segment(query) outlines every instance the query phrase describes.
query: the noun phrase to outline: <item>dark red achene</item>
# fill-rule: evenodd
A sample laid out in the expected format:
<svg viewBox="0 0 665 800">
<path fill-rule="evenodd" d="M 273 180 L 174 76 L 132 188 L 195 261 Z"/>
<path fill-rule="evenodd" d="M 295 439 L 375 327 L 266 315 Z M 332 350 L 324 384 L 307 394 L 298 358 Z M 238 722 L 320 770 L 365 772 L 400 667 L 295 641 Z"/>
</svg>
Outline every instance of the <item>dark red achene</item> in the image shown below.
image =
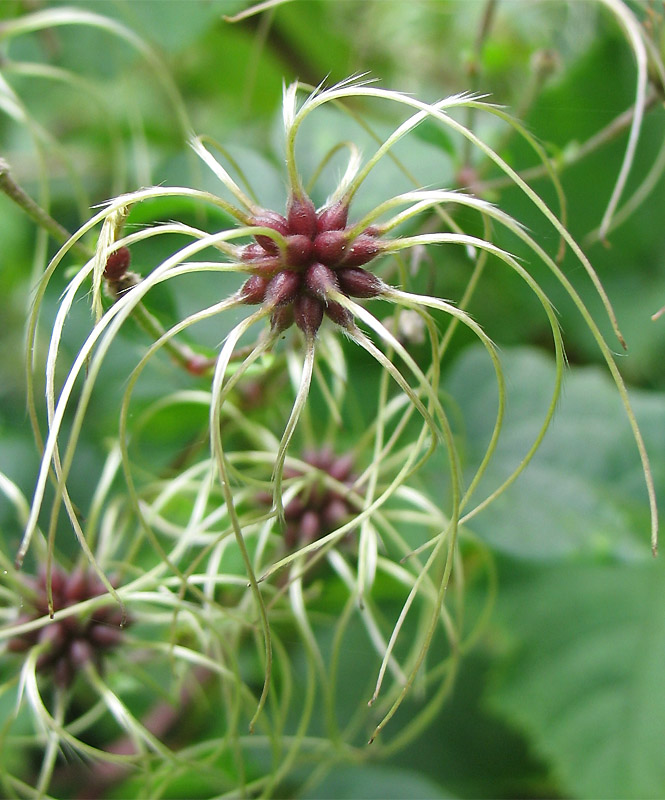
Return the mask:
<svg viewBox="0 0 665 800">
<path fill-rule="evenodd" d="M 125 246 L 122 246 L 109 255 L 106 261 L 104 272 L 104 277 L 108 280 L 114 282 L 120 280 L 125 274 L 129 267 L 131 258 L 129 249 Z"/>
<path fill-rule="evenodd" d="M 255 235 L 256 242 L 245 246 L 241 259 L 253 273 L 240 290 L 241 299 L 248 304 L 264 303 L 273 310 L 271 318 L 273 329 L 283 331 L 294 322 L 310 338 L 316 334 L 325 314 L 338 325 L 348 328 L 354 323 L 350 312 L 327 297 L 332 289 L 349 297 L 370 298 L 381 294 L 386 287 L 379 278 L 361 267 L 383 252 L 376 227 L 369 229 L 352 239 L 350 235 L 351 228 L 347 227 L 348 205 L 339 201 L 317 212 L 310 198 L 304 195 L 291 197 L 286 216 L 267 210 L 255 215 L 251 224 L 275 230 L 284 240 L 264 234 Z"/>
</svg>

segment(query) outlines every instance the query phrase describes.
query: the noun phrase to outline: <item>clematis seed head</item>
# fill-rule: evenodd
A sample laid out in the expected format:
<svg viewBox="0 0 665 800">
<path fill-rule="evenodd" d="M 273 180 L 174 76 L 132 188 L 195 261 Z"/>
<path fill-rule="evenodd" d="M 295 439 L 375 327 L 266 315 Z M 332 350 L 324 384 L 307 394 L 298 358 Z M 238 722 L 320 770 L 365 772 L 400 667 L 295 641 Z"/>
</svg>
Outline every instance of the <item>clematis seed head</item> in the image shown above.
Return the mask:
<svg viewBox="0 0 665 800">
<path fill-rule="evenodd" d="M 36 661 L 36 670 L 49 674 L 57 686 L 68 687 L 84 665 L 91 663 L 100 671 L 103 666 L 104 655 L 123 640 L 122 612 L 113 604 L 99 606 L 89 614 L 75 614 L 59 619 L 49 621 L 41 628 L 28 631 L 9 640 L 8 645 L 9 652 L 22 652 L 36 645 L 41 649 Z M 53 606 L 56 611 L 105 594 L 106 589 L 95 573 L 79 567 L 68 573 L 59 568 L 54 568 L 51 574 L 51 588 Z M 43 570 L 38 576 L 24 578 L 26 585 L 30 590 L 30 599 L 25 601 L 30 611 L 18 617 L 18 624 L 48 616 L 49 609 L 46 574 Z"/>
</svg>

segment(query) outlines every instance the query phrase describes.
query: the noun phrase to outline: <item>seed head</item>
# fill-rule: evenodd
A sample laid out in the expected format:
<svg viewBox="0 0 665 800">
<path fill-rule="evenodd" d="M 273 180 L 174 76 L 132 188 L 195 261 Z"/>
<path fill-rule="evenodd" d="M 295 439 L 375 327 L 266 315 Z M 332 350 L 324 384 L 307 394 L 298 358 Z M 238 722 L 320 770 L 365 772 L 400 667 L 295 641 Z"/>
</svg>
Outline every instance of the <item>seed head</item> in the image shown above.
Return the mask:
<svg viewBox="0 0 665 800">
<path fill-rule="evenodd" d="M 95 609 L 87 616 L 72 616 L 50 622 L 43 627 L 17 636 L 9 641 L 8 649 L 13 652 L 22 652 L 36 645 L 44 647 L 35 665 L 40 672 L 49 672 L 57 686 L 68 687 L 77 673 L 87 662 L 102 670 L 104 654 L 121 642 L 122 636 L 122 614 L 116 604 Z M 54 610 L 57 611 L 91 598 L 105 594 L 107 590 L 96 575 L 78 567 L 70 574 L 61 569 L 53 569 L 51 576 L 51 584 Z M 49 612 L 45 572 L 41 572 L 38 577 L 25 579 L 32 596 L 30 601 L 31 611 L 20 616 L 17 622 L 21 623 L 47 616 Z"/>
<path fill-rule="evenodd" d="M 344 492 L 326 486 L 323 478 L 307 484 L 303 489 L 285 508 L 286 529 L 285 534 L 285 543 L 289 549 L 304 545 L 331 532 L 340 525 L 353 513 L 353 509 Z M 320 450 L 307 451 L 303 453 L 302 460 L 321 472 L 350 487 L 355 479 L 352 473 L 353 461 L 350 455 L 336 456 L 330 447 L 325 447 Z M 285 477 L 299 477 L 303 474 L 295 470 L 285 470 Z"/>
<path fill-rule="evenodd" d="M 250 304 L 264 303 L 272 309 L 271 321 L 274 331 L 281 332 L 295 322 L 307 337 L 315 337 L 325 313 L 335 323 L 349 330 L 353 323 L 353 315 L 347 310 L 330 300 L 329 293 L 334 290 L 354 297 L 371 298 L 380 295 L 385 289 L 383 282 L 359 266 L 367 264 L 384 251 L 377 228 L 369 228 L 359 235 L 352 236 L 352 227 L 347 227 L 348 203 L 339 200 L 317 213 L 310 198 L 304 194 L 291 196 L 286 216 L 265 209 L 252 218 L 252 224 L 273 229 L 283 237 L 286 244 L 281 247 L 269 235 L 257 234 L 254 243 L 244 246 L 239 257 L 253 275 L 242 287 L 239 294 L 243 302 Z M 289 307 L 289 313 L 282 311 L 283 307 Z"/>
</svg>

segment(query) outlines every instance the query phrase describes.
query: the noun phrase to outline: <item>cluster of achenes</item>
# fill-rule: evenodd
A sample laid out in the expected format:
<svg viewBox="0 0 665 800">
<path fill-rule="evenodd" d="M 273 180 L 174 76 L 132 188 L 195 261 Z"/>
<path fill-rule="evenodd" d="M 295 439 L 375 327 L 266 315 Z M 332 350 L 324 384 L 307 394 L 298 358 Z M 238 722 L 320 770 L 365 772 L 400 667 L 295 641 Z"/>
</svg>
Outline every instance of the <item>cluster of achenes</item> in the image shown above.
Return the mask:
<svg viewBox="0 0 665 800">
<path fill-rule="evenodd" d="M 333 531 L 345 521 L 353 512 L 353 507 L 348 498 L 348 492 L 327 484 L 324 478 L 315 479 L 307 485 L 286 504 L 284 509 L 286 524 L 284 535 L 286 546 L 290 549 L 303 546 Z M 301 458 L 304 462 L 340 484 L 343 484 L 350 489 L 354 481 L 353 469 L 353 457 L 349 454 L 335 455 L 331 448 L 325 447 L 319 450 L 306 451 Z M 284 478 L 296 478 L 304 475 L 301 471 L 291 468 L 284 468 Z"/>
<path fill-rule="evenodd" d="M 83 616 L 76 614 L 51 621 L 43 627 L 14 637 L 8 644 L 8 649 L 13 652 L 23 652 L 37 645 L 41 648 L 36 664 L 37 669 L 51 674 L 56 684 L 62 687 L 69 686 L 79 670 L 89 663 L 101 670 L 104 654 L 122 640 L 122 612 L 116 604 L 97 608 L 89 615 Z M 95 574 L 77 568 L 68 574 L 63 569 L 53 569 L 51 576 L 51 587 L 54 611 L 58 611 L 106 593 L 106 588 Z M 26 604 L 32 608 L 31 612 L 22 614 L 16 621 L 17 625 L 47 616 L 49 611 L 46 575 L 45 570 L 37 577 L 24 577 L 29 596 Z"/>
<path fill-rule="evenodd" d="M 384 291 L 385 285 L 378 277 L 361 268 L 383 252 L 384 247 L 378 238 L 381 230 L 374 225 L 357 234 L 351 225 L 347 227 L 348 203 L 339 201 L 317 212 L 311 199 L 305 193 L 291 197 L 286 216 L 272 211 L 264 211 L 252 218 L 252 225 L 275 231 L 277 235 L 256 234 L 256 243 L 248 244 L 242 252 L 242 260 L 252 274 L 240 291 L 241 300 L 249 304 L 263 304 L 271 311 L 272 328 L 280 333 L 294 323 L 309 337 L 317 333 L 325 313 L 333 322 L 347 329 L 354 323 L 351 313 L 333 298 L 336 293 L 350 297 L 367 298 L 376 297 Z"/>
</svg>

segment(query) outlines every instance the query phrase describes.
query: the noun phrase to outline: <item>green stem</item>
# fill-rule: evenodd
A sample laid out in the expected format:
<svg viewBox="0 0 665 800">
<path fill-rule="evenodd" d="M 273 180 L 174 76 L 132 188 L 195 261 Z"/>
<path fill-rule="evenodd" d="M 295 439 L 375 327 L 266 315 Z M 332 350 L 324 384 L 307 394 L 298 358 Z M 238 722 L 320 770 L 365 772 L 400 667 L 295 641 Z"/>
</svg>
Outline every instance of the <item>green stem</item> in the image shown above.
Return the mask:
<svg viewBox="0 0 665 800">
<path fill-rule="evenodd" d="M 0 157 L 0 189 L 34 221 L 60 243 L 65 243 L 70 237 L 69 232 L 55 220 L 18 185 L 11 175 L 9 163 L 4 159 Z M 77 243 L 73 246 L 79 253 L 87 258 L 91 257 L 91 251 L 82 244 Z"/>
</svg>

